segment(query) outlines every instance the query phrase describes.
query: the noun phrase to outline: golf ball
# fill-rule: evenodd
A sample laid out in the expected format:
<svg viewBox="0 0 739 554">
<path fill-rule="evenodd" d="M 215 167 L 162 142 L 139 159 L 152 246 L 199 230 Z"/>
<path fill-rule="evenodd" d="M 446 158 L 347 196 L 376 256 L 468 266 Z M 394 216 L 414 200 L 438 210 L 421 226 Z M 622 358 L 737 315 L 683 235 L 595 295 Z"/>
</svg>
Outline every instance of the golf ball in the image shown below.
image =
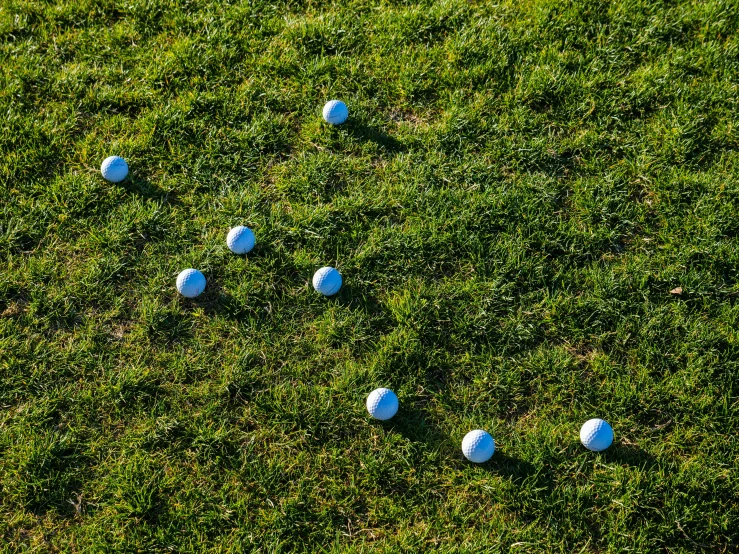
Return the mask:
<svg viewBox="0 0 739 554">
<path fill-rule="evenodd" d="M 483 430 L 473 430 L 466 434 L 462 442 L 462 450 L 465 457 L 472 462 L 477 463 L 482 463 L 486 462 L 493 456 L 495 449 L 495 443 L 493 437 L 487 432 Z"/>
<path fill-rule="evenodd" d="M 206 284 L 206 280 L 204 275 L 196 269 L 189 268 L 180 272 L 176 281 L 176 286 L 179 293 L 188 298 L 194 298 L 201 294 L 205 288 Z"/>
<path fill-rule="evenodd" d="M 345 103 L 339 100 L 331 100 L 325 104 L 323 110 L 323 117 L 325 121 L 333 125 L 343 124 L 347 119 L 349 114 L 348 109 Z"/>
<path fill-rule="evenodd" d="M 332 267 L 323 267 L 316 271 L 313 277 L 312 283 L 315 290 L 326 296 L 330 296 L 336 294 L 342 286 L 342 278 L 338 270 Z"/>
<path fill-rule="evenodd" d="M 610 425 L 602 419 L 595 418 L 589 420 L 582 425 L 580 432 L 580 439 L 583 445 L 589 450 L 599 452 L 604 450 L 611 446 L 614 438 L 614 434 Z"/>
<path fill-rule="evenodd" d="M 255 247 L 255 236 L 252 230 L 244 226 L 238 226 L 231 229 L 228 234 L 226 240 L 228 247 L 233 253 L 241 255 L 249 252 Z"/>
<path fill-rule="evenodd" d="M 372 391 L 369 395 L 366 402 L 366 406 L 369 413 L 373 418 L 384 421 L 390 419 L 397 413 L 399 404 L 397 396 L 393 391 L 386 388 L 379 388 Z"/>
<path fill-rule="evenodd" d="M 101 163 L 101 172 L 103 177 L 110 182 L 117 183 L 125 179 L 128 174 L 128 164 L 124 159 L 118 156 L 109 156 Z"/>
</svg>

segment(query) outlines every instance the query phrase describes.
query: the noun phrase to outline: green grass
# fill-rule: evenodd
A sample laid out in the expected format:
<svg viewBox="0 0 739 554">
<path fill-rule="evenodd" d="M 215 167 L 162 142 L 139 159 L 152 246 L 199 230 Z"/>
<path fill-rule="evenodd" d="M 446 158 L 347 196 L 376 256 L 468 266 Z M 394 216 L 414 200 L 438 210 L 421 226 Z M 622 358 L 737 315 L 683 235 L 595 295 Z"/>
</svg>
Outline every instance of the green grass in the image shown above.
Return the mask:
<svg viewBox="0 0 739 554">
<path fill-rule="evenodd" d="M 739 552 L 739 34 L 739 5 L 731 1 L 587 0 L 476 2 L 231 2 L 224 0 L 4 0 L 0 5 L 0 547 L 6 552 L 658 552 Z M 476 467 L 462 460 L 460 441 L 468 430 L 482 427 L 493 433 L 499 448 L 491 462 Z M 613 424 L 617 444 L 602 455 L 588 452 L 578 443 L 579 426 L 597 415 Z M 363 399 L 377 385 L 394 388 L 402 408 L 390 423 L 369 421 Z M 340 268 L 346 285 L 335 299 L 320 298 L 309 285 L 312 272 L 324 264 Z M 204 270 L 209 286 L 201 299 L 186 301 L 173 288 L 177 271 L 190 266 Z M 224 235 L 236 223 L 253 227 L 259 244 L 247 258 L 229 254 Z M 108 154 L 122 154 L 132 167 L 130 178 L 118 185 L 105 183 L 96 169 Z M 345 99 L 351 121 L 334 129 L 321 121 L 321 106 L 330 98 Z"/>
</svg>

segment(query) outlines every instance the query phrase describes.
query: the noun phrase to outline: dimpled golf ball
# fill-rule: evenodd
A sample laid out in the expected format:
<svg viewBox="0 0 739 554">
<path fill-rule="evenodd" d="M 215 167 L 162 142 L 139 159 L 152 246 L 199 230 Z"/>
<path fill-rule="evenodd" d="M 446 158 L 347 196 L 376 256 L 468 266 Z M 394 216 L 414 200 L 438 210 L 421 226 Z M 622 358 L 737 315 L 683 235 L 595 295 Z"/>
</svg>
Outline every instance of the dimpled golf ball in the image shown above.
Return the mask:
<svg viewBox="0 0 739 554">
<path fill-rule="evenodd" d="M 599 452 L 608 448 L 612 443 L 614 438 L 614 434 L 610 425 L 602 419 L 595 418 L 589 420 L 582 425 L 580 432 L 580 439 L 583 445 L 588 449 L 592 451 Z"/>
<path fill-rule="evenodd" d="M 366 406 L 369 413 L 373 418 L 384 421 L 390 419 L 397 413 L 399 404 L 397 396 L 393 391 L 386 388 L 379 388 L 372 391 L 369 395 L 366 402 Z"/>
<path fill-rule="evenodd" d="M 315 290 L 326 296 L 332 296 L 338 292 L 342 285 L 342 278 L 338 270 L 332 267 L 323 267 L 316 271 L 313 277 L 312 283 Z"/>
<path fill-rule="evenodd" d="M 483 430 L 473 430 L 466 434 L 462 442 L 462 450 L 465 457 L 470 461 L 476 463 L 482 463 L 486 462 L 493 456 L 495 449 L 495 443 L 493 437 L 487 432 Z"/>
<path fill-rule="evenodd" d="M 206 287 L 206 280 L 204 275 L 196 269 L 188 268 L 179 273 L 176 282 L 177 289 L 180 294 L 188 298 L 194 298 L 200 295 Z"/>
<path fill-rule="evenodd" d="M 255 236 L 252 230 L 244 226 L 238 226 L 231 229 L 228 234 L 226 241 L 229 248 L 233 253 L 241 255 L 249 252 L 255 247 Z"/>
<path fill-rule="evenodd" d="M 117 183 L 125 179 L 128 174 L 128 164 L 124 159 L 118 156 L 110 156 L 103 161 L 101 165 L 101 172 L 103 177 L 110 182 Z"/>
<path fill-rule="evenodd" d="M 343 124 L 348 118 L 348 109 L 345 103 L 339 100 L 331 100 L 325 104 L 323 110 L 323 117 L 325 121 L 333 125 Z"/>
</svg>

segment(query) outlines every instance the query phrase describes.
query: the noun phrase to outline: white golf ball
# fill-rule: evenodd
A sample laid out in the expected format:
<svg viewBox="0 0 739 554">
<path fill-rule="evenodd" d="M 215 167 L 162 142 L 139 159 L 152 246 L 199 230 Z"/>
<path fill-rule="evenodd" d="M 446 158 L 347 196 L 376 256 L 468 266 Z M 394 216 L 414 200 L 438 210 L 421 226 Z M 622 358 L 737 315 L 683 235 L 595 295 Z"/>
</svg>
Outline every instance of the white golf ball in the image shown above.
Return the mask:
<svg viewBox="0 0 739 554">
<path fill-rule="evenodd" d="M 602 419 L 595 418 L 589 420 L 582 425 L 580 432 L 580 439 L 583 445 L 589 450 L 599 452 L 608 448 L 612 443 L 614 439 L 614 434 L 610 425 Z"/>
<path fill-rule="evenodd" d="M 313 277 L 312 283 L 315 290 L 326 296 L 332 296 L 338 292 L 342 285 L 342 278 L 338 270 L 332 267 L 323 267 L 316 271 Z"/>
<path fill-rule="evenodd" d="M 244 226 L 238 226 L 231 229 L 228 234 L 226 240 L 228 247 L 233 253 L 241 255 L 249 252 L 255 247 L 255 236 L 252 230 Z"/>
<path fill-rule="evenodd" d="M 369 395 L 366 401 L 366 406 L 368 411 L 373 418 L 384 421 L 390 419 L 397 413 L 399 404 L 397 396 L 393 391 L 386 388 L 379 388 L 372 391 Z"/>
<path fill-rule="evenodd" d="M 343 124 L 347 119 L 349 114 L 348 109 L 345 103 L 339 100 L 331 100 L 325 104 L 323 110 L 323 117 L 325 121 L 333 125 Z"/>
<path fill-rule="evenodd" d="M 483 430 L 473 430 L 466 434 L 462 442 L 462 450 L 465 457 L 472 462 L 477 463 L 482 463 L 486 462 L 493 456 L 495 449 L 495 443 L 493 437 L 487 432 Z"/>
<path fill-rule="evenodd" d="M 127 162 L 122 158 L 118 156 L 110 156 L 103 161 L 101 165 L 101 172 L 103 177 L 110 182 L 117 183 L 125 179 L 129 170 Z"/>
<path fill-rule="evenodd" d="M 206 280 L 204 275 L 196 269 L 188 268 L 179 273 L 176 282 L 176 286 L 179 293 L 188 298 L 194 298 L 201 294 L 205 288 L 206 284 Z"/>
</svg>

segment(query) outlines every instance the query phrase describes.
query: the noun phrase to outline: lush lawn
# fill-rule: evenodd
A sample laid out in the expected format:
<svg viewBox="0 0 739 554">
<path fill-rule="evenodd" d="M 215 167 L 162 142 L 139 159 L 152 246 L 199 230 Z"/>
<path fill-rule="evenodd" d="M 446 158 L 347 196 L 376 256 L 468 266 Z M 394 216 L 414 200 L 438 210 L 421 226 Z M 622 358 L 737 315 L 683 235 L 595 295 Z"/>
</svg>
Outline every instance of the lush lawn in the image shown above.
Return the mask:
<svg viewBox="0 0 739 554">
<path fill-rule="evenodd" d="M 739 542 L 739 4 L 731 1 L 590 0 L 475 2 L 231 2 L 223 0 L 1 0 L 0 10 L 0 549 L 10 552 L 580 552 L 738 552 Z M 491 462 L 477 467 L 463 460 L 459 444 L 466 431 L 482 427 L 493 433 L 499 448 Z M 617 443 L 604 454 L 589 453 L 577 441 L 580 424 L 599 415 L 614 425 Z M 375 386 L 393 387 L 402 401 L 399 415 L 385 424 L 369 420 L 363 400 Z M 337 298 L 322 298 L 310 288 L 310 276 L 323 264 L 340 268 L 346 284 Z M 209 288 L 194 302 L 176 295 L 176 273 L 190 266 L 204 270 Z M 229 254 L 224 235 L 236 223 L 253 227 L 259 245 L 247 258 Z M 110 153 L 127 158 L 132 176 L 118 186 L 103 181 L 97 168 Z M 330 98 L 345 99 L 351 121 L 334 129 L 321 121 L 321 106 Z"/>
</svg>

